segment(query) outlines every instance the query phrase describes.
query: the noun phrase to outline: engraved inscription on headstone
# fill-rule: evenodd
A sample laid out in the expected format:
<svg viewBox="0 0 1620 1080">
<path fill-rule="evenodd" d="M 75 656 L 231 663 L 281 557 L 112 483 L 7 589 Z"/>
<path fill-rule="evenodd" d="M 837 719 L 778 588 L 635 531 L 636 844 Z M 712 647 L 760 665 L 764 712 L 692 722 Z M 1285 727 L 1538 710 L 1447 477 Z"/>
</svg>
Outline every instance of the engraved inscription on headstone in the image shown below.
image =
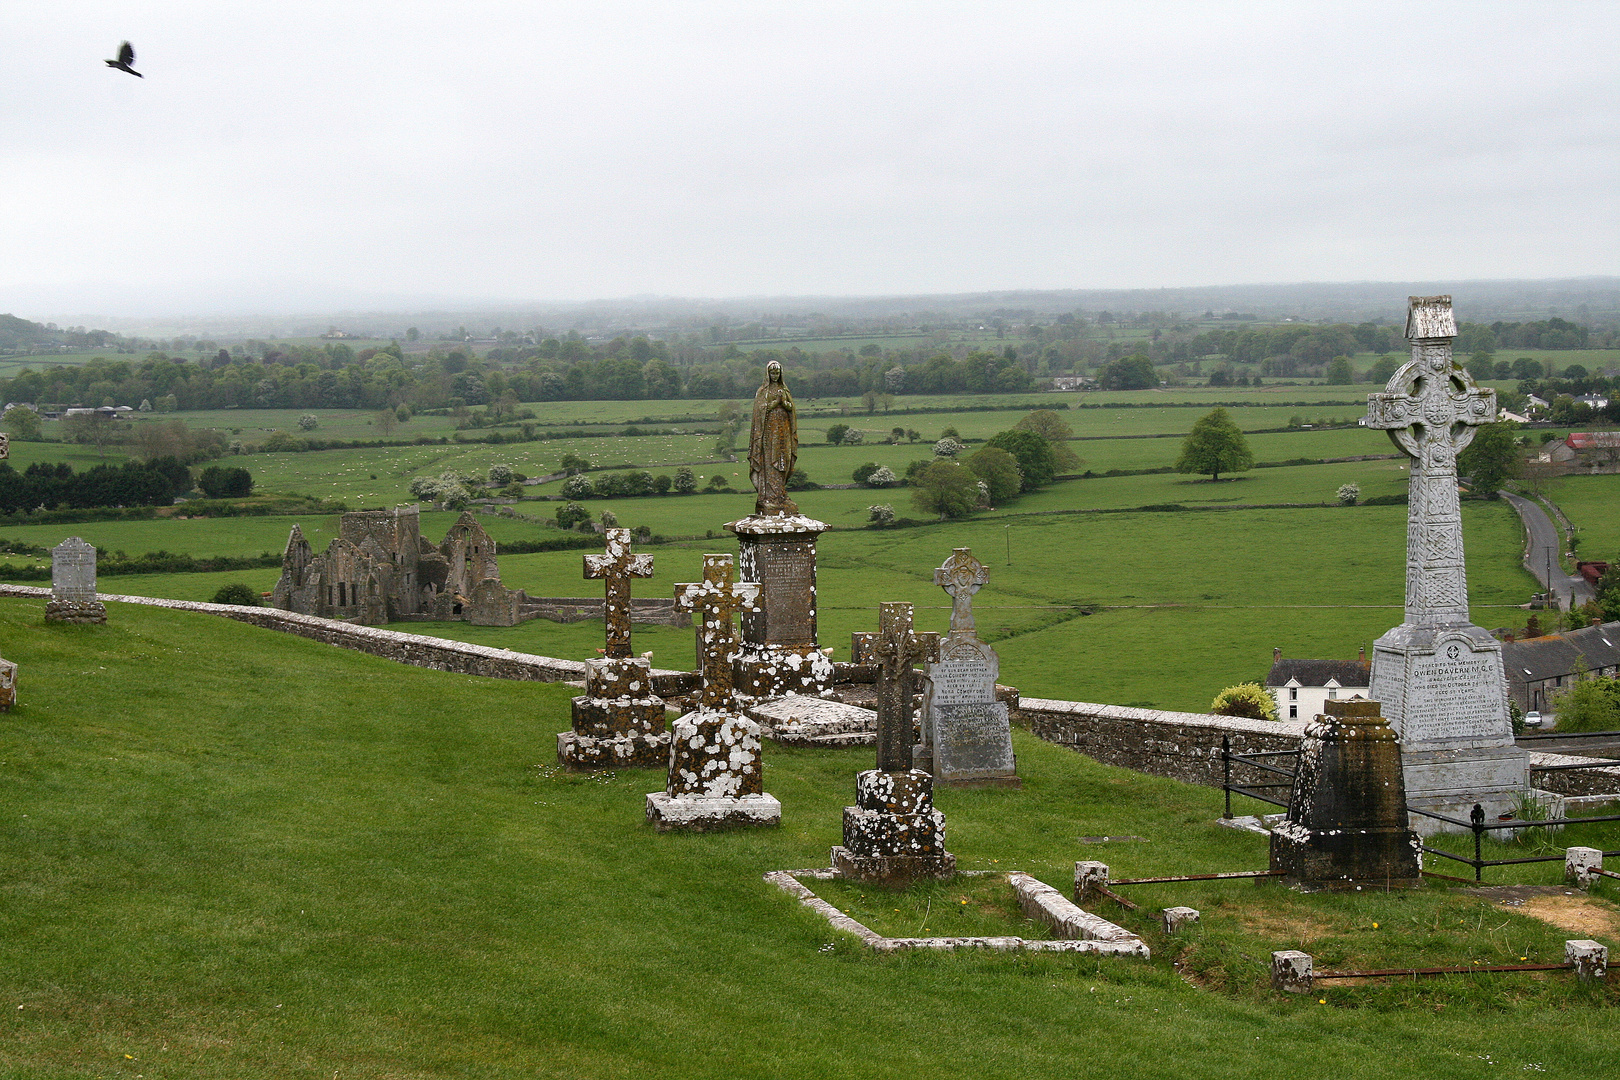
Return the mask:
<svg viewBox="0 0 1620 1080">
<path fill-rule="evenodd" d="M 1497 715 L 1500 694 L 1492 692 L 1492 679 L 1500 677 L 1499 660 L 1488 652 L 1476 652 L 1466 639 L 1442 640 L 1435 656 L 1415 656 L 1411 665 L 1412 691 L 1421 688 L 1421 692 L 1409 693 L 1403 726 L 1403 738 L 1413 744 L 1435 740 L 1493 738 L 1498 736 L 1499 719 Z"/>
<path fill-rule="evenodd" d="M 96 548 L 78 537 L 70 537 L 52 550 L 53 561 L 52 570 L 53 594 L 57 599 L 74 602 L 94 602 L 97 596 L 96 583 Z"/>
<path fill-rule="evenodd" d="M 815 569 L 813 544 L 804 542 L 760 544 L 756 556 L 760 580 L 765 592 L 764 612 L 759 617 L 769 616 L 764 638 L 768 644 L 795 645 L 814 644 L 816 638 L 815 617 Z"/>
</svg>

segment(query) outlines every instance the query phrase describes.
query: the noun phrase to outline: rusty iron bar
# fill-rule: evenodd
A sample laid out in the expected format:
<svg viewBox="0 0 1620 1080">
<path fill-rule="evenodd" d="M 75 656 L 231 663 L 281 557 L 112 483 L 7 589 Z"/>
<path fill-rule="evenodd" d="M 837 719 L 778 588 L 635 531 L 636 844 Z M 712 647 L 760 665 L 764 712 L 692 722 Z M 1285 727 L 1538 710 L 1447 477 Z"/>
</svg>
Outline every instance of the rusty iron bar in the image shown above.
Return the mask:
<svg viewBox="0 0 1620 1080">
<path fill-rule="evenodd" d="M 1573 970 L 1576 964 L 1566 962 L 1557 964 L 1479 965 L 1464 967 L 1413 969 L 1392 969 L 1352 972 L 1317 972 L 1312 974 L 1312 980 L 1455 974 L 1468 974 L 1494 972 L 1516 972 Z"/>
<path fill-rule="evenodd" d="M 1276 876 L 1283 876 L 1284 872 L 1276 870 L 1264 870 L 1161 877 L 1113 880 L 1109 884 L 1118 885 L 1126 885 L 1232 879 L 1246 879 Z"/>
<path fill-rule="evenodd" d="M 1129 910 L 1134 911 L 1139 910 L 1139 906 L 1135 903 L 1104 886 L 1094 885 L 1090 889 L 1112 900 Z"/>
<path fill-rule="evenodd" d="M 1591 868 L 1587 871 L 1592 874 L 1600 875 L 1609 878 L 1620 879 L 1620 873 L 1600 868 Z"/>
<path fill-rule="evenodd" d="M 1252 767 L 1292 778 L 1294 775 L 1294 771 L 1251 760 L 1241 755 L 1232 754 L 1229 759 Z"/>
</svg>

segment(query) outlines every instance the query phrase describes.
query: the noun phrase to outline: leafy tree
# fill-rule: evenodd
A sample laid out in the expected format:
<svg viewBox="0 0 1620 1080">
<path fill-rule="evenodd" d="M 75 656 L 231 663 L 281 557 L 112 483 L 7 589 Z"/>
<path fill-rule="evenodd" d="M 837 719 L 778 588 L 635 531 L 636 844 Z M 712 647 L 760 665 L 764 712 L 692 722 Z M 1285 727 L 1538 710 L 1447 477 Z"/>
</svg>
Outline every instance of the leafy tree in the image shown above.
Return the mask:
<svg viewBox="0 0 1620 1080">
<path fill-rule="evenodd" d="M 94 445 L 99 455 L 105 457 L 108 446 L 122 442 L 125 433 L 111 417 L 101 412 L 89 412 L 65 416 L 60 422 L 60 429 L 65 440 L 76 443 Z"/>
<path fill-rule="evenodd" d="M 965 463 L 986 486 L 986 498 L 992 507 L 1001 505 L 1017 496 L 1022 489 L 1022 473 L 1015 458 L 1005 449 L 987 445 L 980 448 L 967 458 Z"/>
<path fill-rule="evenodd" d="M 1181 453 L 1174 467 L 1178 472 L 1208 474 L 1213 481 L 1218 481 L 1221 473 L 1245 471 L 1253 467 L 1253 456 L 1241 431 L 1223 407 L 1216 407 L 1197 421 L 1184 441 Z"/>
<path fill-rule="evenodd" d="M 659 474 L 653 478 L 652 485 L 653 491 L 657 494 L 662 495 L 666 494 L 671 490 L 672 484 L 672 478 L 667 474 Z"/>
<path fill-rule="evenodd" d="M 892 523 L 895 519 L 896 514 L 892 505 L 884 504 L 868 506 L 868 521 L 880 528 Z"/>
<path fill-rule="evenodd" d="M 945 459 L 953 459 L 961 453 L 965 447 L 957 438 L 946 436 L 936 442 L 933 449 L 936 458 Z"/>
<path fill-rule="evenodd" d="M 568 452 L 563 455 L 560 462 L 560 470 L 572 476 L 583 472 L 591 468 L 591 463 L 586 459 L 572 452 Z"/>
<path fill-rule="evenodd" d="M 1210 710 L 1213 714 L 1274 721 L 1278 720 L 1277 705 L 1271 694 L 1260 684 L 1251 682 L 1228 687 L 1219 692 L 1213 700 Z"/>
<path fill-rule="evenodd" d="M 1057 471 L 1067 473 L 1077 468 L 1082 462 L 1066 442 L 1073 437 L 1072 428 L 1055 411 L 1043 409 L 1031 412 L 1016 424 L 1014 430 L 1032 431 L 1047 439 L 1051 447 Z"/>
<path fill-rule="evenodd" d="M 840 445 L 843 441 L 850 428 L 848 424 L 840 423 L 831 425 L 827 430 L 826 435 L 826 441 L 831 445 Z"/>
<path fill-rule="evenodd" d="M 1510 421 L 1484 425 L 1478 428 L 1472 442 L 1458 457 L 1458 471 L 1471 479 L 1473 492 L 1489 499 L 1498 499 L 1498 491 L 1506 481 L 1517 476 L 1521 470 L 1523 462 L 1517 439 L 1518 424 Z"/>
<path fill-rule="evenodd" d="M 857 445 L 864 443 L 864 431 L 860 429 L 849 428 L 843 436 L 842 445 Z"/>
<path fill-rule="evenodd" d="M 234 582 L 223 586 L 213 595 L 212 603 L 256 607 L 262 606 L 262 600 L 259 594 L 248 585 L 241 582 Z"/>
<path fill-rule="evenodd" d="M 1149 389 L 1158 386 L 1159 380 L 1151 359 L 1145 354 L 1139 353 L 1116 361 L 1105 366 L 1100 373 L 1101 388 L 1105 390 L 1126 390 Z"/>
<path fill-rule="evenodd" d="M 298 428 L 303 431 L 308 431 L 316 429 L 319 425 L 319 418 L 312 414 L 303 414 L 297 422 Z"/>
<path fill-rule="evenodd" d="M 893 487 L 898 483 L 898 479 L 891 469 L 886 466 L 881 466 L 867 476 L 865 483 L 870 487 L 877 488 Z"/>
<path fill-rule="evenodd" d="M 558 527 L 565 529 L 574 529 L 580 522 L 588 522 L 591 518 L 591 512 L 577 502 L 568 501 L 556 511 L 555 518 Z"/>
<path fill-rule="evenodd" d="M 560 493 L 564 498 L 572 500 L 589 498 L 596 494 L 596 488 L 590 477 L 577 474 L 565 480 L 560 489 Z"/>
<path fill-rule="evenodd" d="M 852 473 L 852 479 L 855 484 L 865 484 L 870 476 L 878 470 L 880 466 L 875 462 L 868 462 L 860 465 L 855 468 Z"/>
<path fill-rule="evenodd" d="M 488 479 L 491 484 L 504 485 L 512 481 L 513 469 L 509 464 L 502 463 L 493 465 L 488 470 Z"/>
<path fill-rule="evenodd" d="M 254 482 L 248 470 L 239 467 L 219 466 L 210 466 L 202 470 L 197 479 L 197 486 L 208 498 L 228 498 L 245 497 L 250 496 Z"/>
<path fill-rule="evenodd" d="M 395 410 L 385 408 L 377 412 L 373 420 L 374 425 L 384 437 L 390 435 L 394 430 L 398 422 Z"/>
<path fill-rule="evenodd" d="M 1358 484 L 1352 482 L 1341 485 L 1336 492 L 1336 497 L 1342 505 L 1351 506 L 1355 505 L 1360 496 L 1360 489 Z"/>
<path fill-rule="evenodd" d="M 1606 731 L 1620 729 L 1620 678 L 1610 677 L 1578 678 L 1566 689 L 1554 695 L 1554 706 L 1559 730 L 1576 731 Z"/>
<path fill-rule="evenodd" d="M 678 494 L 690 494 L 696 491 L 697 487 L 695 474 L 690 467 L 682 466 L 677 469 L 674 476 L 673 487 Z"/>
<path fill-rule="evenodd" d="M 1354 381 L 1354 373 L 1351 359 L 1347 356 L 1341 355 L 1333 358 L 1327 365 L 1324 381 L 1326 385 L 1351 385 Z"/>
<path fill-rule="evenodd" d="M 972 511 L 979 497 L 978 479 L 972 470 L 963 465 L 948 460 L 931 463 L 918 477 L 913 496 L 914 503 L 923 511 L 937 514 L 940 519 L 963 517 Z"/>
<path fill-rule="evenodd" d="M 395 410 L 395 414 L 396 420 L 400 423 L 406 423 L 411 419 L 413 414 L 409 405 L 404 403 L 400 403 Z"/>
<path fill-rule="evenodd" d="M 37 441 L 41 438 L 42 424 L 39 414 L 33 410 L 21 405 L 14 405 L 5 411 L 3 423 L 11 437 L 19 441 Z"/>
<path fill-rule="evenodd" d="M 1390 356 L 1383 356 L 1375 362 L 1370 369 L 1367 377 L 1368 381 L 1377 384 L 1386 384 L 1399 368 L 1401 362 Z"/>
<path fill-rule="evenodd" d="M 998 433 L 987 440 L 985 445 L 1007 451 L 1015 458 L 1021 474 L 1021 491 L 1029 493 L 1053 481 L 1057 471 L 1051 446 L 1047 439 L 1032 431 L 1009 430 Z"/>
<path fill-rule="evenodd" d="M 1486 381 L 1495 377 L 1496 364 L 1491 353 L 1483 351 L 1479 351 L 1474 353 L 1465 366 L 1470 375 L 1477 381 Z"/>
</svg>

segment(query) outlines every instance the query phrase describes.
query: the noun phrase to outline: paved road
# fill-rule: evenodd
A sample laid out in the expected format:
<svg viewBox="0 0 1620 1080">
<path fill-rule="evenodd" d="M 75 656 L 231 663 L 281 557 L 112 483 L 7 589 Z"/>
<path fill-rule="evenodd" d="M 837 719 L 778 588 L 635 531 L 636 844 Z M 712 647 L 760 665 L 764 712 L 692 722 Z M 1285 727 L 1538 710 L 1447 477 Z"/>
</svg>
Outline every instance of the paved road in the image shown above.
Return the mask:
<svg viewBox="0 0 1620 1080">
<path fill-rule="evenodd" d="M 1557 595 L 1560 608 L 1566 610 L 1573 605 L 1579 605 L 1595 599 L 1595 593 L 1591 585 L 1578 575 L 1568 575 L 1564 573 L 1560 559 L 1564 539 L 1543 509 L 1533 501 L 1503 490 L 1499 495 L 1510 503 L 1520 516 L 1529 536 L 1523 565 L 1549 590 Z"/>
</svg>

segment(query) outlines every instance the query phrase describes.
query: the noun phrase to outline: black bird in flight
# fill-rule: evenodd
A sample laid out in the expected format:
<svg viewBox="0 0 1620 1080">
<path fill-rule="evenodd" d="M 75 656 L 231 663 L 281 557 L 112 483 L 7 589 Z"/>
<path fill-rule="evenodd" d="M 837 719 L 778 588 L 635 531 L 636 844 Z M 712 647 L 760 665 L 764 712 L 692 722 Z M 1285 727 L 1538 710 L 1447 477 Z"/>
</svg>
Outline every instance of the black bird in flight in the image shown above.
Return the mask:
<svg viewBox="0 0 1620 1080">
<path fill-rule="evenodd" d="M 127 40 L 121 44 L 116 60 L 105 60 L 106 65 L 138 77 L 145 78 L 141 73 L 133 69 L 132 64 L 135 58 L 135 52 L 133 47 Z"/>
</svg>

